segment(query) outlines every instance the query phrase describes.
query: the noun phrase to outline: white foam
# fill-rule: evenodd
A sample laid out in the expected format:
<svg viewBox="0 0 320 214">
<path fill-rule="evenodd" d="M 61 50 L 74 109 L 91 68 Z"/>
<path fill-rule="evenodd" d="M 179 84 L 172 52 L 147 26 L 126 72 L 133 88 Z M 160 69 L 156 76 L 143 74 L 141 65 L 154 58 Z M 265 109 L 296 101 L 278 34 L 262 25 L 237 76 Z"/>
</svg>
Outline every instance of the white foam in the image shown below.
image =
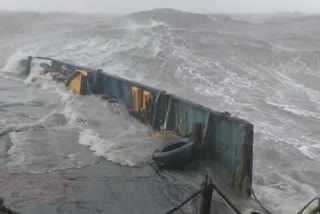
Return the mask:
<svg viewBox="0 0 320 214">
<path fill-rule="evenodd" d="M 298 148 L 303 154 L 311 159 L 316 161 L 319 160 L 320 156 L 320 145 L 301 145 L 299 146 L 298 147 Z"/>
<path fill-rule="evenodd" d="M 299 107 L 295 105 L 286 103 L 278 103 L 271 101 L 267 99 L 266 100 L 266 104 L 267 102 L 270 106 L 271 105 L 275 106 L 284 111 L 290 112 L 298 116 L 309 117 L 309 118 L 320 119 L 320 114 L 316 112 L 310 111 L 307 110 Z"/>
<path fill-rule="evenodd" d="M 30 165 L 32 162 L 32 158 L 29 151 L 27 150 L 31 147 L 26 144 L 28 143 L 24 141 L 25 137 L 23 132 L 18 133 L 16 132 L 10 132 L 9 136 L 11 140 L 12 144 L 11 148 L 6 152 L 9 156 L 9 160 L 6 166 L 8 169 L 16 171 L 25 171 L 27 165 Z"/>
<path fill-rule="evenodd" d="M 90 129 L 84 129 L 81 133 L 80 131 L 79 143 L 83 145 L 87 146 L 93 151 L 95 155 L 104 157 L 108 160 L 113 162 L 132 167 L 137 166 L 144 163 L 150 159 L 150 155 L 154 148 L 156 144 L 149 142 L 149 141 L 137 136 L 137 132 L 141 131 L 131 127 L 121 135 L 113 138 L 104 139 L 96 132 Z"/>
<path fill-rule="evenodd" d="M 24 172 L 33 173 L 35 174 L 70 168 L 76 168 L 89 165 L 93 163 L 95 159 L 91 154 L 79 149 L 75 151 L 68 151 L 70 145 L 65 145 L 60 143 L 54 139 L 49 139 L 49 142 L 44 142 L 40 145 L 36 144 L 42 142 L 36 142 L 32 141 L 34 132 L 30 131 L 25 131 L 23 132 L 13 132 L 9 134 L 12 144 L 10 148 L 7 153 L 8 159 L 5 165 L 0 168 L 5 169 L 11 172 L 15 172 L 19 173 Z M 47 130 L 49 135 L 50 137 L 50 130 Z M 46 137 L 45 133 L 42 137 Z M 73 148 L 79 148 L 78 146 Z M 52 154 L 52 149 L 54 151 Z"/>
<path fill-rule="evenodd" d="M 307 201 L 317 195 L 317 192 L 312 187 L 307 184 L 301 183 L 288 176 L 284 174 L 275 173 L 267 177 L 263 177 L 259 175 L 254 176 L 256 180 L 259 179 L 259 182 L 256 181 L 254 187 L 255 192 L 260 201 L 265 205 L 280 213 L 295 213 L 306 204 Z M 274 175 L 275 180 L 271 179 Z"/>
<path fill-rule="evenodd" d="M 21 71 L 20 61 L 27 58 L 31 53 L 32 52 L 22 50 L 18 50 L 6 60 L 6 62 L 5 66 L 0 70 L 4 72 L 20 73 Z"/>
<path fill-rule="evenodd" d="M 79 109 L 82 103 L 78 100 L 78 96 L 75 95 L 70 91 L 62 84 L 56 83 L 49 74 L 44 75 L 42 68 L 38 67 L 33 67 L 32 71 L 25 81 L 26 86 L 35 86 L 47 91 L 52 92 L 59 96 L 60 98 L 62 108 L 62 112 L 68 120 L 68 124 L 77 127 L 86 122 L 86 118 L 81 114 L 79 113 Z"/>
<path fill-rule="evenodd" d="M 142 24 L 132 20 L 128 20 L 123 21 L 113 28 L 117 30 L 121 29 L 133 31 L 148 29 L 157 27 L 161 26 L 162 27 L 169 27 L 168 25 L 163 22 L 157 21 L 153 19 L 150 19 L 146 21 L 146 22 Z"/>
<path fill-rule="evenodd" d="M 25 80 L 26 81 L 24 81 L 26 85 L 30 85 L 41 86 L 45 78 L 43 74 L 43 69 L 39 67 L 35 67 L 37 68 L 32 68 L 32 71 Z"/>
</svg>

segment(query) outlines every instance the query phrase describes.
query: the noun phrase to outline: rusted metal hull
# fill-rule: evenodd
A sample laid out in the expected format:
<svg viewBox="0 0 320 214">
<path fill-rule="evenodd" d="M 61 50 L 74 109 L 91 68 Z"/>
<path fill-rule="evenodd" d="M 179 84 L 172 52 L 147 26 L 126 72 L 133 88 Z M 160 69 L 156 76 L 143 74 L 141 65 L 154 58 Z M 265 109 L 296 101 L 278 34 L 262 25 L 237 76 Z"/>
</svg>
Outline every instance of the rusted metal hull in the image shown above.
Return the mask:
<svg viewBox="0 0 320 214">
<path fill-rule="evenodd" d="M 249 196 L 252 183 L 253 143 L 253 136 L 254 128 L 252 124 L 242 119 L 236 118 L 231 116 L 225 112 L 218 112 L 211 109 L 157 89 L 132 81 L 92 69 L 74 65 L 48 58 L 38 57 L 28 57 L 29 64 L 26 68 L 31 69 L 32 59 L 41 59 L 51 61 L 50 72 L 63 74 L 66 78 L 66 82 L 70 82 L 75 72 L 84 71 L 88 74 L 80 83 L 85 84 L 85 88 L 81 86 L 82 90 L 76 90 L 81 94 L 85 95 L 90 94 L 94 94 L 101 95 L 110 99 L 120 101 L 124 103 L 130 113 L 142 122 L 156 130 L 169 130 L 183 137 L 189 137 L 195 140 L 204 152 L 204 158 L 209 159 L 218 164 L 225 170 L 228 178 L 224 178 L 226 183 L 231 185 L 235 190 Z"/>
</svg>

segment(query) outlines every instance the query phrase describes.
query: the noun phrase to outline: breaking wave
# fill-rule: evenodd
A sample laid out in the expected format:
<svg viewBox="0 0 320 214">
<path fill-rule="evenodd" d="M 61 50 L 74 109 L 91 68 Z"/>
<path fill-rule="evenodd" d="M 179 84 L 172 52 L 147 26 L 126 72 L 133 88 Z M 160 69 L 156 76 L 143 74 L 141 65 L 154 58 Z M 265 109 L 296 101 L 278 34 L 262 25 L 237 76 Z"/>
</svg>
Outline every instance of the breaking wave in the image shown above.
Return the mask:
<svg viewBox="0 0 320 214">
<path fill-rule="evenodd" d="M 168 9 L 156 9 L 112 18 L 101 16 L 62 14 L 7 14 L 1 16 L 16 16 L 14 25 L 23 24 L 25 32 L 23 38 L 12 28 L 5 24 L 14 36 L 14 48 L 5 50 L 13 54 L 6 61 L 1 71 L 1 78 L 16 78 L 14 74 L 19 74 L 20 68 L 19 62 L 28 55 L 36 55 L 47 56 L 95 68 L 102 68 L 106 72 L 163 89 L 217 110 L 228 111 L 234 115 L 243 117 L 255 125 L 254 185 L 263 202 L 280 209 L 284 213 L 295 211 L 320 188 L 316 183 L 315 168 L 320 167 L 318 142 L 320 138 L 317 128 L 320 122 L 320 94 L 319 79 L 320 51 L 317 39 L 320 33 L 320 17 L 301 15 L 263 17 L 195 14 Z M 70 151 L 70 158 L 64 151 L 58 156 L 62 161 L 58 167 L 80 167 L 95 161 L 97 156 L 128 166 L 138 166 L 147 162 L 157 142 L 151 143 L 152 139 L 148 137 L 146 128 L 128 120 L 119 106 L 111 106 L 94 97 L 84 97 L 74 96 L 61 85 L 53 82 L 39 70 L 28 77 L 24 82 L 26 89 L 39 88 L 46 92 L 50 98 L 32 91 L 34 97 L 44 99 L 44 105 L 41 109 L 33 100 L 20 101 L 14 100 L 0 102 L 0 110 L 27 108 L 36 108 L 40 116 L 31 112 L 28 121 L 34 118 L 33 124 L 45 126 L 42 131 L 53 138 L 57 138 L 54 133 L 60 133 L 76 144 L 71 144 L 76 153 L 67 148 L 56 145 L 48 139 L 39 137 L 40 141 L 46 140 L 55 145 L 54 149 Z M 27 169 L 33 171 L 40 159 L 35 160 L 28 152 L 33 146 L 29 140 L 34 132 L 33 128 L 20 132 L 13 132 L 18 120 L 27 120 L 23 117 L 14 120 L 10 119 L 13 112 L 7 112 L 8 117 L 1 119 L 1 129 L 6 123 L 12 143 L 8 155 L 12 157 L 8 166 L 17 168 L 27 162 Z M 40 168 L 44 171 L 58 166 L 49 165 L 59 160 L 52 157 L 53 161 Z M 283 208 L 279 204 L 284 198 L 294 201 Z M 51 24 L 55 26 L 56 32 L 48 32 L 46 27 Z M 91 150 L 89 154 L 84 150 L 82 144 Z M 10 41 L 3 33 L 3 41 Z M 42 109 L 47 109 L 47 113 L 41 113 Z M 299 171 L 303 171 L 304 175 L 300 176 Z M 4 24 L 0 20 L 0 27 Z"/>
</svg>

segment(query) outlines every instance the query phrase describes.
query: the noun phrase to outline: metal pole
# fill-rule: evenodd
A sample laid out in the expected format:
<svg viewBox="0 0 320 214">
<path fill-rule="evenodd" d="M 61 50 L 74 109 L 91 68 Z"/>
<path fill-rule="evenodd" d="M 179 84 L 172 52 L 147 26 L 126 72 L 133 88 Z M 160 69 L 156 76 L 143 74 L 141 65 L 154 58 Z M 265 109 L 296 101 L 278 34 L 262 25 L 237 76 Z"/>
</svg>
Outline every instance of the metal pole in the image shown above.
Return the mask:
<svg viewBox="0 0 320 214">
<path fill-rule="evenodd" d="M 198 214 L 210 214 L 211 206 L 212 195 L 213 191 L 213 186 L 214 188 L 212 181 L 211 176 L 210 178 L 207 174 L 205 181 L 202 182 L 201 187 L 201 195 L 202 197 L 201 202 L 200 213 Z"/>
</svg>

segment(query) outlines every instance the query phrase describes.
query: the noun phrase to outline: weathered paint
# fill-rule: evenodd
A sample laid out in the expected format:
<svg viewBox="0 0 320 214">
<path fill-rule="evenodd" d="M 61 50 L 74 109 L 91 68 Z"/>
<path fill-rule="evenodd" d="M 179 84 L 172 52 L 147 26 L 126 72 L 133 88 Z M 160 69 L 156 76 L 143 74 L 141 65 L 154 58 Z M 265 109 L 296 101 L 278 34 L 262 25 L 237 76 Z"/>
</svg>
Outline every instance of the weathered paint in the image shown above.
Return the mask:
<svg viewBox="0 0 320 214">
<path fill-rule="evenodd" d="M 170 130 L 183 137 L 192 137 L 193 124 L 197 124 L 203 127 L 201 142 L 205 152 L 205 157 L 218 163 L 227 172 L 228 178 L 226 182 L 230 183 L 235 190 L 243 192 L 247 192 L 250 188 L 252 183 L 253 131 L 253 125 L 244 120 L 232 117 L 225 113 L 217 112 L 205 107 L 167 93 L 163 91 L 149 87 L 139 83 L 110 75 L 105 73 L 103 76 L 103 87 L 101 90 L 103 94 L 116 99 L 120 102 L 124 103 L 130 113 L 155 130 Z M 71 70 L 86 70 L 94 76 L 97 71 L 90 69 L 65 63 L 56 60 L 52 60 L 52 69 L 57 72 L 62 71 L 62 66 L 65 65 Z M 148 98 L 148 105 L 146 101 Z"/>
<path fill-rule="evenodd" d="M 80 95 L 80 94 L 84 95 L 88 93 L 86 90 L 86 89 L 88 82 L 87 83 L 88 72 L 83 70 L 76 70 L 76 71 L 71 74 L 71 75 L 67 77 L 66 82 L 66 86 L 72 90 L 75 94 Z M 68 71 L 65 66 L 62 66 L 63 70 L 62 69 L 63 74 L 67 74 Z"/>
<path fill-rule="evenodd" d="M 82 76 L 83 75 L 79 74 L 75 76 L 70 82 L 67 86 L 71 89 L 72 89 L 72 90 L 74 93 L 79 95 L 81 92 L 81 86 Z"/>
</svg>

